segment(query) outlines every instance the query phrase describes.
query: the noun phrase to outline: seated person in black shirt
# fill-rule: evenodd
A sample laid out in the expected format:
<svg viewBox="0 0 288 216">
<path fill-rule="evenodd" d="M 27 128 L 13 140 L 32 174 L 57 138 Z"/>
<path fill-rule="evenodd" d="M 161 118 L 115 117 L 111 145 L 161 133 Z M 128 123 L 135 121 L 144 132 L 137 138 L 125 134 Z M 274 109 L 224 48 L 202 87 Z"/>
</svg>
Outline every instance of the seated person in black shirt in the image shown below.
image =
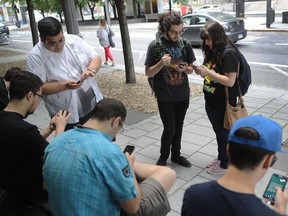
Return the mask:
<svg viewBox="0 0 288 216">
<path fill-rule="evenodd" d="M 38 76 L 26 71 L 21 71 L 13 76 L 11 80 L 9 90 L 10 100 L 6 108 L 0 111 L 0 171 L 1 175 L 0 180 L 0 186 L 11 200 L 20 206 L 14 206 L 14 210 L 18 211 L 12 215 L 22 215 L 21 209 L 33 202 L 38 202 L 47 201 L 47 192 L 43 188 L 43 182 L 42 171 L 44 150 L 48 143 L 46 139 L 54 130 L 56 136 L 60 134 L 64 131 L 67 121 L 70 116 L 66 111 L 60 110 L 58 114 L 52 118 L 49 125 L 40 132 L 36 126 L 31 124 L 24 120 L 29 114 L 34 113 L 42 97 L 42 87 L 43 83 Z M 4 215 L 1 212 L 4 208 L 1 204 L 0 215 Z"/>
</svg>

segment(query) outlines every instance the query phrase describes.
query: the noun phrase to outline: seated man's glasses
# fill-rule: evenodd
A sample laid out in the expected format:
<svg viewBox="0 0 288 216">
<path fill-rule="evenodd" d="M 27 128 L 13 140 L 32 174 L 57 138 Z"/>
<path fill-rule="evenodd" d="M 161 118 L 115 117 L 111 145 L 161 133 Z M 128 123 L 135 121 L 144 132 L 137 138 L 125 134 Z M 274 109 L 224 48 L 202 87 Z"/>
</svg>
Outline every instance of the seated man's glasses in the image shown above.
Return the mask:
<svg viewBox="0 0 288 216">
<path fill-rule="evenodd" d="M 278 158 L 277 158 L 275 154 L 274 156 L 270 166 L 271 167 L 274 165 Z"/>
<path fill-rule="evenodd" d="M 44 98 L 44 96 L 39 94 L 35 92 L 33 92 L 33 94 L 38 96 L 40 99 L 41 100 L 45 99 Z"/>
<path fill-rule="evenodd" d="M 53 47 L 57 47 L 65 43 L 65 37 L 64 37 L 57 42 L 50 42 L 46 40 L 44 41 L 48 46 Z"/>
</svg>

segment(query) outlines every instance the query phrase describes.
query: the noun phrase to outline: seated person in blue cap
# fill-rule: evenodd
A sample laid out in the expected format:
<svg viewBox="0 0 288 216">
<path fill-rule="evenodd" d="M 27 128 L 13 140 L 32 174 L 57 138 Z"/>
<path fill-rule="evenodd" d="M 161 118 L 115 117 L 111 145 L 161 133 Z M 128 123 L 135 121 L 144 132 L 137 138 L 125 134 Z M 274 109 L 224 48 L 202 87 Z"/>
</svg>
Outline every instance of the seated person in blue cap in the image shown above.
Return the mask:
<svg viewBox="0 0 288 216">
<path fill-rule="evenodd" d="M 275 160 L 275 153 L 281 151 L 282 139 L 282 128 L 276 122 L 261 116 L 250 116 L 240 119 L 235 123 L 230 131 L 228 140 L 229 142 L 227 149 L 230 160 L 227 172 L 220 178 L 216 181 L 207 182 L 190 186 L 185 192 L 183 200 L 182 211 L 182 216 L 189 216 L 198 215 L 205 216 L 215 215 L 228 216 L 250 216 L 263 215 L 268 216 L 285 215 L 286 211 L 288 196 L 286 191 L 283 192 L 280 187 L 276 187 L 276 191 L 275 206 L 269 206 L 264 204 L 262 200 L 254 194 L 256 185 L 261 179 Z"/>
</svg>

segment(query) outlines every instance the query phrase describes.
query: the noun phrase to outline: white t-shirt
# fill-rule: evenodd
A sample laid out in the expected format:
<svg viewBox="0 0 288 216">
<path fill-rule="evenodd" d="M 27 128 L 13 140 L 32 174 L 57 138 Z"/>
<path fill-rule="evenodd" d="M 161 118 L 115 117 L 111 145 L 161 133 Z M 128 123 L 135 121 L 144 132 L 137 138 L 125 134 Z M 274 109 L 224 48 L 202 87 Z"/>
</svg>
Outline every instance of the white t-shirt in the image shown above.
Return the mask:
<svg viewBox="0 0 288 216">
<path fill-rule="evenodd" d="M 80 79 L 81 75 L 87 68 L 91 60 L 98 55 L 94 49 L 78 36 L 67 34 L 65 36 L 65 42 L 63 51 L 59 53 L 52 52 L 45 48 L 41 41 L 37 43 L 29 53 L 27 63 L 27 70 L 39 76 L 43 82 L 56 81 L 62 81 L 73 80 L 77 81 Z M 97 102 L 103 98 L 96 81 L 93 77 L 88 77 L 79 89 L 75 90 L 70 89 L 53 94 L 45 95 L 45 105 L 51 117 L 55 115 L 60 110 L 66 110 L 72 113 L 72 114 L 68 122 L 70 124 L 79 122 L 79 118 L 82 117 L 94 109 Z"/>
</svg>

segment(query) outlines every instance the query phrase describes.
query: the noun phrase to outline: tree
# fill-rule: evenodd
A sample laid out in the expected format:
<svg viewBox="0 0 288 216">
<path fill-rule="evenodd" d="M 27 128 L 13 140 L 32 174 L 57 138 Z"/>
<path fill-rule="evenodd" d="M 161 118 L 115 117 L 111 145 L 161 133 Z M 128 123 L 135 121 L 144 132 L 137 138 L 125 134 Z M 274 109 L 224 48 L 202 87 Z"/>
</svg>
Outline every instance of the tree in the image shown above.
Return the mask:
<svg viewBox="0 0 288 216">
<path fill-rule="evenodd" d="M 92 0 L 88 1 L 88 6 L 92 16 L 92 20 L 94 20 L 95 19 L 94 14 L 94 9 L 96 5 L 96 2 L 97 4 L 98 0 L 93 0 L 91 1 Z"/>
<path fill-rule="evenodd" d="M 39 38 L 36 25 L 36 21 L 35 18 L 33 5 L 32 0 L 26 0 L 28 14 L 29 16 L 31 32 L 32 35 L 33 45 L 34 46 L 39 42 Z"/>
<path fill-rule="evenodd" d="M 134 65 L 132 53 L 131 48 L 131 44 L 130 39 L 127 22 L 125 11 L 125 7 L 124 0 L 117 0 L 116 2 L 116 6 L 118 14 L 118 17 L 121 35 L 122 41 L 123 50 L 125 66 L 126 76 L 126 83 L 136 83 L 136 79 Z"/>
</svg>

